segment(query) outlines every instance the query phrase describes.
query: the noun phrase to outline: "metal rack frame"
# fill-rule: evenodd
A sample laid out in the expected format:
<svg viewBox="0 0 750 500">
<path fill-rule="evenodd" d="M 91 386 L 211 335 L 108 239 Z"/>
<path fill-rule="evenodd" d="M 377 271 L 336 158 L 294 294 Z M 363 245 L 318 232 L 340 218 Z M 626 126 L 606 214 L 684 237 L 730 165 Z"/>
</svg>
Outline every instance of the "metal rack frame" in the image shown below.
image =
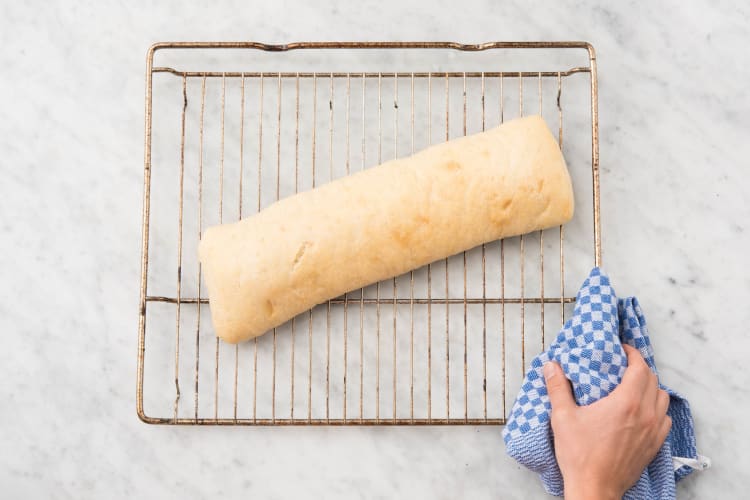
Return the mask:
<svg viewBox="0 0 750 500">
<path fill-rule="evenodd" d="M 226 79 L 237 79 L 241 82 L 243 114 L 246 79 L 259 79 L 262 103 L 263 80 L 276 82 L 279 88 L 277 158 L 281 147 L 281 80 L 296 80 L 297 135 L 299 133 L 300 79 L 312 79 L 317 93 L 319 79 L 329 79 L 332 100 L 334 79 L 346 79 L 347 119 L 346 148 L 350 148 L 349 121 L 350 81 L 362 79 L 362 104 L 364 108 L 365 80 L 378 80 L 378 122 L 380 119 L 382 81 L 392 79 L 397 100 L 399 80 L 411 81 L 411 114 L 412 150 L 414 146 L 414 79 L 427 79 L 432 103 L 433 83 L 440 81 L 444 86 L 446 105 L 446 139 L 448 139 L 448 100 L 450 79 L 463 80 L 463 129 L 466 134 L 466 79 L 481 80 L 482 129 L 484 126 L 484 91 L 486 78 L 497 78 L 502 92 L 503 80 L 510 78 L 518 78 L 520 114 L 523 115 L 523 80 L 530 78 L 538 80 L 540 111 L 542 79 L 557 81 L 559 118 L 559 140 L 562 148 L 562 110 L 560 100 L 563 78 L 584 72 L 590 79 L 591 147 L 591 175 L 593 199 L 593 258 L 596 266 L 601 263 L 597 88 L 595 49 L 588 42 L 495 42 L 471 45 L 448 42 L 309 42 L 274 45 L 252 42 L 171 42 L 154 44 L 148 51 L 146 74 L 144 186 L 142 221 L 142 240 L 136 405 L 139 418 L 149 424 L 284 425 L 382 425 L 504 424 L 507 415 L 505 405 L 505 358 L 501 363 L 503 382 L 502 418 L 488 417 L 486 334 L 486 306 L 499 303 L 503 316 L 503 354 L 505 350 L 505 304 L 516 304 L 520 307 L 522 345 L 525 338 L 523 330 L 525 304 L 540 304 L 542 319 L 542 339 L 544 339 L 544 304 L 559 304 L 563 321 L 563 306 L 575 300 L 564 295 L 564 273 L 563 226 L 559 227 L 560 243 L 560 293 L 558 297 L 544 296 L 544 242 L 540 231 L 541 295 L 533 297 L 524 297 L 524 258 L 521 259 L 521 297 L 506 297 L 504 275 L 502 279 L 503 291 L 499 297 L 491 297 L 486 294 L 485 249 L 482 245 L 482 290 L 468 294 L 466 282 L 467 264 L 466 252 L 451 259 L 463 259 L 464 286 L 462 298 L 451 298 L 448 293 L 448 258 L 445 269 L 446 294 L 442 299 L 432 296 L 430 265 L 427 274 L 427 297 L 414 297 L 414 270 L 410 274 L 410 298 L 382 297 L 378 283 L 376 298 L 368 297 L 362 291 L 357 298 L 347 295 L 332 300 L 322 306 L 327 316 L 326 341 L 327 359 L 326 363 L 325 418 L 312 418 L 312 369 L 313 309 L 292 321 L 292 333 L 299 318 L 307 318 L 309 368 L 307 383 L 308 398 L 307 413 L 294 415 L 295 343 L 292 336 L 290 415 L 276 415 L 276 328 L 270 334 L 273 338 L 273 390 L 271 417 L 258 417 L 256 405 L 258 370 L 257 366 L 258 346 L 255 338 L 255 354 L 253 408 L 252 416 L 237 415 L 237 375 L 239 356 L 235 349 L 234 394 L 234 411 L 231 417 L 220 416 L 218 411 L 219 375 L 219 339 L 216 339 L 215 364 L 214 417 L 198 415 L 198 341 L 201 331 L 200 309 L 209 301 L 201 295 L 200 270 L 198 274 L 198 296 L 182 297 L 183 190 L 187 81 L 195 79 L 202 81 L 202 92 L 200 132 L 202 173 L 203 126 L 206 80 L 218 77 L 222 82 L 221 194 L 223 198 L 224 92 Z M 588 52 L 588 66 L 573 67 L 566 71 L 408 72 L 253 72 L 181 71 L 172 67 L 154 66 L 154 53 L 164 49 L 240 49 L 270 52 L 282 52 L 314 49 L 327 50 L 398 49 L 402 50 L 439 49 L 465 52 L 498 49 L 582 49 Z M 181 158 L 179 185 L 179 232 L 176 293 L 174 297 L 149 295 L 147 290 L 149 267 L 149 232 L 151 216 L 152 130 L 152 78 L 156 73 L 167 73 L 181 79 L 185 102 L 181 114 Z M 144 375 L 148 305 L 154 303 L 174 304 L 176 317 L 175 358 L 175 394 L 173 415 L 151 416 L 144 411 Z M 425 305 L 428 310 L 428 322 L 432 322 L 431 306 L 436 304 L 445 306 L 446 386 L 446 413 L 443 418 L 432 415 L 432 375 L 428 372 L 427 402 L 428 418 L 414 418 L 414 306 Z M 483 415 L 469 416 L 467 397 L 467 345 L 466 310 L 469 305 L 478 305 L 485 309 L 483 370 L 484 375 Z M 179 366 L 180 344 L 180 315 L 182 306 L 197 308 L 195 383 L 194 395 L 195 411 L 192 417 L 179 416 L 178 409 L 180 398 Z M 410 418 L 396 415 L 396 309 L 400 306 L 408 307 L 411 314 L 410 347 L 411 407 Z M 363 309 L 368 306 L 377 307 L 378 362 L 377 411 L 375 416 L 365 416 L 363 400 L 370 390 L 364 387 L 362 368 Z M 463 304 L 464 314 L 463 390 L 464 402 L 463 414 L 451 414 L 449 367 L 449 305 Z M 330 400 L 329 377 L 332 308 L 344 312 L 343 418 L 332 418 L 329 413 Z M 380 412 L 380 363 L 381 307 L 393 308 L 393 414 L 387 417 Z M 359 347 L 359 412 L 347 415 L 347 352 L 346 315 L 350 307 L 358 307 L 360 318 Z M 432 367 L 431 348 L 433 340 L 433 324 L 428 329 L 428 366 Z M 331 126 L 329 139 L 333 148 L 333 110 L 331 101 Z M 504 246 L 500 241 L 500 257 L 504 273 Z M 313 171 L 315 167 L 315 128 L 313 128 Z M 279 168 L 277 164 L 276 199 L 279 197 Z M 240 216 L 242 216 L 242 183 L 240 179 Z M 524 238 L 520 236 L 520 250 L 523 258 Z M 257 210 L 261 208 L 259 183 Z M 521 346 L 521 366 L 526 364 Z M 398 134 L 398 118 L 394 126 Z M 363 111 L 363 142 L 365 128 Z M 347 160 L 347 174 L 351 170 Z"/>
</svg>

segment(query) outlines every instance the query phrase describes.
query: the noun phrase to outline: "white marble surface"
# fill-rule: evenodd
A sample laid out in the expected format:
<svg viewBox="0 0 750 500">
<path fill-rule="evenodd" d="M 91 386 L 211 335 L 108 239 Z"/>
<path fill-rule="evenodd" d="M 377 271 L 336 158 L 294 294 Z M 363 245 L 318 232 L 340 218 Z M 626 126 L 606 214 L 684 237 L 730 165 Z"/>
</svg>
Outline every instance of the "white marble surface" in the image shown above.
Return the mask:
<svg viewBox="0 0 750 500">
<path fill-rule="evenodd" d="M 0 485 L 6 498 L 192 498 L 213 497 L 304 498 L 545 498 L 537 479 L 505 457 L 499 428 L 196 428 L 143 425 L 135 415 L 135 367 L 142 182 L 144 54 L 151 42 L 163 40 L 255 40 L 278 42 L 312 39 L 407 40 L 584 39 L 596 45 L 599 65 L 604 260 L 619 289 L 636 293 L 646 309 L 664 382 L 685 394 L 693 404 L 699 448 L 715 460 L 712 470 L 691 476 L 678 486 L 678 498 L 741 498 L 746 490 L 749 400 L 744 368 L 750 348 L 745 329 L 750 322 L 750 278 L 746 254 L 750 245 L 750 187 L 745 179 L 750 155 L 747 47 L 750 8 L 727 2 L 673 2 L 650 6 L 629 1 L 603 7 L 592 2 L 437 2 L 383 2 L 205 2 L 193 7 L 174 0 L 155 7 L 116 2 L 71 2 L 65 7 L 17 2 L 0 6 L 0 93 L 3 97 L 0 124 L 0 255 L 3 376 L 0 380 Z"/>
</svg>

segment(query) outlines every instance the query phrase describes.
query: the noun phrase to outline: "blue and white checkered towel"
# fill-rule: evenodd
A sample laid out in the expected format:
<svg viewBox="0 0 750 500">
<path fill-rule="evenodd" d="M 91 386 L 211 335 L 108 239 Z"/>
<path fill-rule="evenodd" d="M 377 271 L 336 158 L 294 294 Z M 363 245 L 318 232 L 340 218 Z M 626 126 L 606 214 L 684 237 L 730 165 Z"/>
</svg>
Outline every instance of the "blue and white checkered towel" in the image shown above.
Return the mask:
<svg viewBox="0 0 750 500">
<path fill-rule="evenodd" d="M 563 496 L 563 479 L 554 455 L 553 440 L 549 419 L 550 404 L 542 371 L 545 362 L 553 360 L 559 363 L 573 387 L 575 399 L 579 405 L 588 405 L 609 394 L 620 382 L 627 365 L 627 357 L 621 343 L 626 343 L 638 349 L 651 369 L 656 373 L 653 353 L 641 308 L 635 297 L 618 300 L 607 276 L 598 268 L 594 268 L 579 290 L 573 315 L 566 323 L 550 348 L 535 358 L 532 362 L 503 432 L 508 454 L 523 465 L 538 473 L 546 490 L 552 495 Z M 687 401 L 666 387 L 660 386 L 670 394 L 668 414 L 672 419 L 673 425 L 669 435 L 655 458 L 643 472 L 639 480 L 625 495 L 624 499 L 675 499 L 675 483 L 693 470 L 708 468 L 708 460 L 697 454 L 692 417 Z"/>
</svg>

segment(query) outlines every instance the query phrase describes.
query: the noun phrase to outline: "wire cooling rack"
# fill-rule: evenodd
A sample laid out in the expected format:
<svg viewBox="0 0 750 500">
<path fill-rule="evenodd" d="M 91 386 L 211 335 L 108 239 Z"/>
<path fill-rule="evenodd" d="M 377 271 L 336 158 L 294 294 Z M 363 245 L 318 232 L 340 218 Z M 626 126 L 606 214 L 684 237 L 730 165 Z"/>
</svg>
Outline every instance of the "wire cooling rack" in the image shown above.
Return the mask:
<svg viewBox="0 0 750 500">
<path fill-rule="evenodd" d="M 577 286 L 591 265 L 600 264 L 599 188 L 596 60 L 593 47 L 585 42 L 496 42 L 477 45 L 430 42 L 260 44 L 262 43 L 155 43 L 147 55 L 142 267 L 138 340 L 137 413 L 145 423 L 247 425 L 332 424 L 504 424 L 527 363 L 561 327 Z M 350 293 L 313 308 L 263 336 L 237 346 L 215 338 L 196 248 L 205 227 L 251 215 L 278 199 L 445 140 L 480 131 L 525 114 L 541 114 L 556 133 L 572 174 L 577 214 L 568 225 L 487 244 L 395 278 Z"/>
</svg>

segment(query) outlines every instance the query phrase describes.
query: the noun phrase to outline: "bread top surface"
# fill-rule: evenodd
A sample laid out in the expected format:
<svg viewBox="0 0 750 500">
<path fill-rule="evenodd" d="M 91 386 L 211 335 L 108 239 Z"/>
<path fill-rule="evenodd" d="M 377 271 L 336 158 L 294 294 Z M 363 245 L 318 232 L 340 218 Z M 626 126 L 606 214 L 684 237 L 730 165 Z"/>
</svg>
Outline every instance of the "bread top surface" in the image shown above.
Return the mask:
<svg viewBox="0 0 750 500">
<path fill-rule="evenodd" d="M 215 330 L 226 341 L 235 342 L 258 335 L 322 301 L 502 237 L 518 235 L 568 222 L 573 215 L 574 203 L 571 181 L 557 142 L 541 117 L 532 116 L 507 122 L 495 129 L 432 146 L 406 158 L 393 160 L 305 192 L 290 196 L 239 222 L 208 228 L 199 246 L 200 260 L 204 264 Z"/>
</svg>

